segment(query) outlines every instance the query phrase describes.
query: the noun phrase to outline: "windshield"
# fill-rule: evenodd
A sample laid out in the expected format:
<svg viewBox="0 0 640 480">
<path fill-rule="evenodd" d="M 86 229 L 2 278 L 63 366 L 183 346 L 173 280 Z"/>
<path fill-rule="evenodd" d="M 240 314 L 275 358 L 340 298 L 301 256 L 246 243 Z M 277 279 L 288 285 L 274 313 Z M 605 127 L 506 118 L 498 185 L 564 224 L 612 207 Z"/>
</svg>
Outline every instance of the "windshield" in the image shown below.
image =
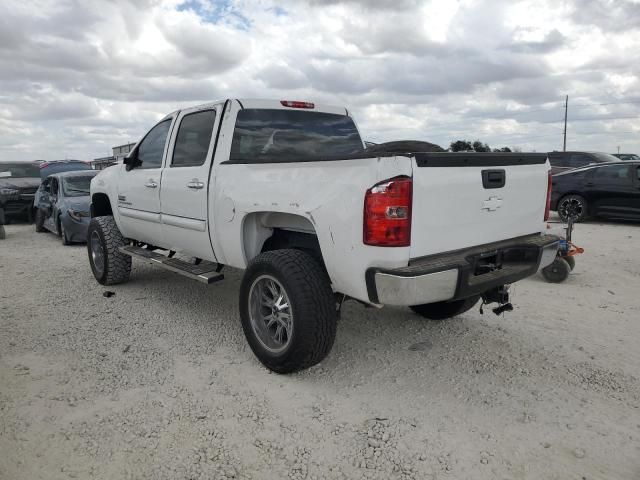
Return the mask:
<svg viewBox="0 0 640 480">
<path fill-rule="evenodd" d="M 28 178 L 39 178 L 40 174 L 39 167 L 33 164 L 24 162 L 17 162 L 13 163 L 0 163 L 0 178 L 5 177 Z"/>
<path fill-rule="evenodd" d="M 236 122 L 230 155 L 230 162 L 255 163 L 295 162 L 348 158 L 363 153 L 364 149 L 360 135 L 352 119 L 349 116 L 317 112 L 268 109 L 244 109 L 239 112 Z"/>
<path fill-rule="evenodd" d="M 606 162 L 619 161 L 620 159 L 610 154 L 602 153 L 591 153 L 592 156 L 595 157 L 597 162 Z"/>
<path fill-rule="evenodd" d="M 91 180 L 94 176 L 88 176 L 84 176 L 70 177 L 65 177 L 62 182 L 63 190 L 65 197 L 74 197 L 85 196 L 89 195 L 90 185 Z"/>
</svg>

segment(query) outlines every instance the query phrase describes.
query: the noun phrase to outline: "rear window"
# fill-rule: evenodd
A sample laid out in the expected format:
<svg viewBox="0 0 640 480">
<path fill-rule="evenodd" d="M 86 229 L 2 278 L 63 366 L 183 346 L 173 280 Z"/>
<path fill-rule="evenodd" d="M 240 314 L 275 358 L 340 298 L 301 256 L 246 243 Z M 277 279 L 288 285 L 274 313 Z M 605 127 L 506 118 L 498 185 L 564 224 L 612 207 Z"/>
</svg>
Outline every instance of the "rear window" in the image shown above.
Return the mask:
<svg viewBox="0 0 640 480">
<path fill-rule="evenodd" d="M 16 162 L 14 163 L 0 163 L 0 178 L 5 177 L 28 178 L 40 178 L 40 172 L 39 167 L 30 163 L 26 163 Z"/>
<path fill-rule="evenodd" d="M 314 161 L 343 159 L 362 154 L 364 150 L 362 140 L 352 119 L 349 116 L 317 112 L 264 109 L 245 109 L 238 112 L 233 138 L 229 162 L 240 163 L 276 163 Z"/>
</svg>

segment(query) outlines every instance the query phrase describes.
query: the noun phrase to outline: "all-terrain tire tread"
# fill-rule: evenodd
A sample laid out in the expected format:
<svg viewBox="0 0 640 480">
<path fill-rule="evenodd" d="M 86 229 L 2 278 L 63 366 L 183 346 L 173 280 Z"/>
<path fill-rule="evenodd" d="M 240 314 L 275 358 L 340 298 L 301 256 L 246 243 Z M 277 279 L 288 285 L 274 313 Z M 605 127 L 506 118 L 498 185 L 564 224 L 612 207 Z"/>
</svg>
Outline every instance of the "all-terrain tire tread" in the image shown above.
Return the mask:
<svg viewBox="0 0 640 480">
<path fill-rule="evenodd" d="M 126 282 L 130 276 L 132 262 L 131 257 L 120 252 L 119 248 L 127 243 L 118 228 L 113 216 L 100 216 L 92 219 L 98 226 L 101 231 L 104 242 L 104 252 L 106 259 L 106 275 L 102 283 L 105 285 L 112 285 Z M 90 250 L 90 242 L 89 238 L 87 244 Z"/>
<path fill-rule="evenodd" d="M 308 368 L 322 361 L 329 353 L 334 343 L 337 329 L 337 314 L 335 306 L 335 301 L 329 278 L 326 272 L 312 256 L 302 251 L 291 249 L 283 249 L 262 253 L 252 261 L 247 270 L 258 268 L 262 265 L 275 266 L 290 285 L 294 286 L 293 291 L 287 291 L 292 302 L 291 296 L 296 296 L 298 311 L 294 310 L 294 315 L 298 316 L 302 315 L 313 320 L 305 323 L 305 331 L 293 333 L 295 335 L 305 335 L 305 341 L 301 343 L 307 348 L 299 348 L 290 355 L 287 361 L 271 364 L 264 359 L 260 359 L 269 368 L 279 373 L 288 373 Z"/>
</svg>

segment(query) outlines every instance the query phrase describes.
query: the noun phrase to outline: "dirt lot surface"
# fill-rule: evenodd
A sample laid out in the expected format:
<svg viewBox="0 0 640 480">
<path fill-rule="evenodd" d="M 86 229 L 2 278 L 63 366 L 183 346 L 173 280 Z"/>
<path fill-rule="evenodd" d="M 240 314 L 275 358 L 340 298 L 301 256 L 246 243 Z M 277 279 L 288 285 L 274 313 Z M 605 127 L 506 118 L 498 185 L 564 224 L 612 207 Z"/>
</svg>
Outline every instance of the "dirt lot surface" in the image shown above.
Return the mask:
<svg viewBox="0 0 640 480">
<path fill-rule="evenodd" d="M 0 242 L 0 479 L 89 478 L 148 479 L 339 479 L 343 478 L 428 479 L 640 479 L 640 226 L 591 223 L 577 227 L 574 239 L 586 248 L 568 282 L 557 287 L 535 276 L 516 285 L 514 295 L 515 311 L 502 318 L 475 310 L 446 322 L 424 321 L 406 309 L 366 309 L 351 302 L 345 307 L 332 354 L 321 365 L 290 377 L 271 374 L 256 361 L 245 342 L 238 317 L 239 272 L 228 271 L 226 281 L 208 287 L 135 261 L 130 283 L 105 289 L 93 280 L 84 246 L 64 247 L 54 234 L 35 234 L 31 225 L 7 226 L 7 239 Z M 108 299 L 102 295 L 107 289 L 116 293 Z"/>
</svg>

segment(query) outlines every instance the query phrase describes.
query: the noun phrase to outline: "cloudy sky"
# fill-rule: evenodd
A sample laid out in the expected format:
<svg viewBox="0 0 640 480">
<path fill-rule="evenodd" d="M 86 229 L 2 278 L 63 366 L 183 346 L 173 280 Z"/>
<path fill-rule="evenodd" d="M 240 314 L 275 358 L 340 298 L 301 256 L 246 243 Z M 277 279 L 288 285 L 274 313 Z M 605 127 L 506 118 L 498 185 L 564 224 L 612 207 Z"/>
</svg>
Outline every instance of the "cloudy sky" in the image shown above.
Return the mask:
<svg viewBox="0 0 640 480">
<path fill-rule="evenodd" d="M 528 1 L 468 0 L 283 0 L 1 0 L 0 5 L 0 160 L 73 158 L 90 159 L 109 154 L 111 146 L 137 140 L 162 115 L 177 108 L 229 97 L 251 97 L 305 100 L 346 105 L 354 112 L 365 139 L 375 141 L 406 139 L 426 140 L 445 146 L 457 138 L 480 139 L 495 147 L 511 146 L 540 151 L 561 149 L 564 95 L 569 94 L 568 149 L 640 152 L 640 1 L 623 0 L 532 0 Z"/>
</svg>

